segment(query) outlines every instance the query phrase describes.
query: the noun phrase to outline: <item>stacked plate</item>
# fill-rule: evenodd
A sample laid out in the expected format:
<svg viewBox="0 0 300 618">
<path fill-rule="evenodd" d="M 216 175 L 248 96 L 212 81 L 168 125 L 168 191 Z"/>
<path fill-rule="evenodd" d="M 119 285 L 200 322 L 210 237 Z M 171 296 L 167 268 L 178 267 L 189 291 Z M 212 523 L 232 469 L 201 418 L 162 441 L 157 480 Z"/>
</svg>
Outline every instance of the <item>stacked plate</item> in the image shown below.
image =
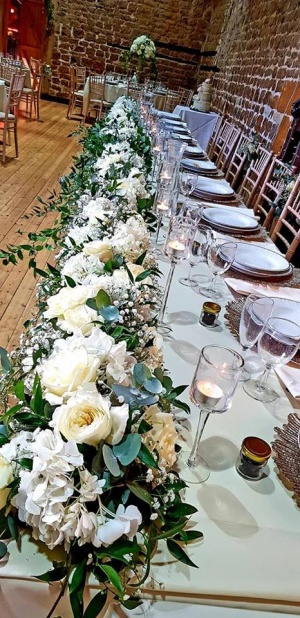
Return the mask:
<svg viewBox="0 0 300 618">
<path fill-rule="evenodd" d="M 204 150 L 199 146 L 188 146 L 185 151 L 185 156 L 186 156 L 191 159 L 193 158 L 198 159 L 208 158 Z"/>
<path fill-rule="evenodd" d="M 232 269 L 244 275 L 261 279 L 280 279 L 291 274 L 293 269 L 287 260 L 279 253 L 253 243 L 249 244 L 245 243 L 238 243 L 238 245 L 234 261 L 232 265 Z"/>
<path fill-rule="evenodd" d="M 215 164 L 210 161 L 192 159 L 188 158 L 184 158 L 181 162 L 181 166 L 186 169 L 194 172 L 200 175 L 214 177 L 218 177 L 220 173 Z"/>
<path fill-rule="evenodd" d="M 159 110 L 158 115 L 162 118 L 169 119 L 173 120 L 177 122 L 182 122 L 182 118 L 178 115 L 172 113 L 160 111 Z"/>
<path fill-rule="evenodd" d="M 213 228 L 221 232 L 236 234 L 254 234 L 259 231 L 259 225 L 254 218 L 242 212 L 237 212 L 227 208 L 206 208 L 203 213 L 202 219 Z"/>
<path fill-rule="evenodd" d="M 234 191 L 226 181 L 212 179 L 206 178 L 201 178 L 198 182 L 196 187 L 193 193 L 193 196 L 203 201 L 207 201 L 221 204 L 226 205 L 239 205 L 235 195 Z"/>
<path fill-rule="evenodd" d="M 180 133 L 176 131 L 177 132 L 172 133 L 171 138 L 175 140 L 180 140 L 188 143 L 192 143 L 193 141 L 193 139 L 189 133 Z"/>
</svg>

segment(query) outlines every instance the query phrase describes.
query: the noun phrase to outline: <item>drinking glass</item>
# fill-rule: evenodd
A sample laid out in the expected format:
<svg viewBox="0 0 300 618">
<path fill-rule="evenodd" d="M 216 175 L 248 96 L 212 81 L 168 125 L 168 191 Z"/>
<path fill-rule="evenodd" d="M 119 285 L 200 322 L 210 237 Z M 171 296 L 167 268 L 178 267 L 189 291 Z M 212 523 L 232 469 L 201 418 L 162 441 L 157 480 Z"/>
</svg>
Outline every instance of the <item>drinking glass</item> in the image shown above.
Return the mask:
<svg viewBox="0 0 300 618">
<path fill-rule="evenodd" d="M 191 453 L 181 452 L 178 461 L 178 466 L 180 469 L 180 474 L 184 481 L 190 484 L 199 483 L 206 481 L 210 473 L 207 462 L 199 456 L 199 447 L 202 435 L 210 414 L 213 412 L 221 413 L 227 411 L 231 405 L 234 393 L 238 383 L 240 372 L 243 366 L 243 359 L 239 353 L 229 348 L 213 345 L 208 345 L 202 349 L 194 375 L 190 389 L 190 399 L 199 409 L 199 417 L 197 429 Z"/>
<path fill-rule="evenodd" d="M 171 211 L 172 195 L 171 188 L 167 185 L 159 185 L 155 205 L 157 216 L 157 224 L 155 240 L 155 244 L 157 245 L 163 216 L 169 216 Z"/>
<path fill-rule="evenodd" d="M 178 262 L 186 259 L 189 255 L 189 250 L 191 239 L 192 241 L 190 225 L 180 223 L 176 217 L 170 218 L 170 224 L 164 247 L 164 252 L 166 256 L 170 258 L 171 265 L 168 276 L 165 288 L 160 311 L 158 317 L 158 331 L 162 333 L 166 333 L 172 330 L 170 326 L 164 323 L 164 316 L 175 267 Z"/>
<path fill-rule="evenodd" d="M 179 278 L 179 282 L 183 285 L 191 287 L 197 287 L 197 282 L 191 276 L 193 268 L 199 263 L 203 260 L 203 250 L 207 242 L 208 242 L 209 230 L 200 226 L 198 226 L 194 237 L 190 244 L 190 250 L 188 259 L 190 267 L 187 277 L 183 277 Z"/>
<path fill-rule="evenodd" d="M 222 240 L 214 240 L 211 244 L 208 251 L 208 264 L 214 275 L 208 288 L 204 287 L 199 288 L 199 293 L 207 297 L 212 298 L 215 300 L 222 298 L 222 294 L 216 290 L 216 284 L 218 276 L 225 273 L 230 267 L 234 259 L 237 247 L 237 244 L 232 242 L 225 242 Z"/>
<path fill-rule="evenodd" d="M 272 298 L 264 297 L 254 294 L 250 294 L 247 298 L 244 304 L 240 320 L 239 329 L 239 333 L 240 343 L 243 351 L 242 356 L 245 362 L 245 355 L 248 349 L 252 348 L 257 342 L 260 335 L 267 321 L 271 315 L 274 305 L 274 301 Z M 244 366 L 244 368 L 240 378 L 243 381 L 248 380 L 251 376 Z"/>
<path fill-rule="evenodd" d="M 258 353 L 265 362 L 266 368 L 260 380 L 248 380 L 243 386 L 245 392 L 253 398 L 265 403 L 271 402 L 280 396 L 276 391 L 267 386 L 269 375 L 272 368 L 276 366 L 288 363 L 293 357 L 299 348 L 300 340 L 300 328 L 296 323 L 284 318 L 270 317 L 266 323 L 258 340 Z"/>
<path fill-rule="evenodd" d="M 197 184 L 198 177 L 197 175 L 190 172 L 181 171 L 179 175 L 179 187 L 182 194 L 186 196 L 186 198 L 189 197 L 194 190 Z"/>
</svg>

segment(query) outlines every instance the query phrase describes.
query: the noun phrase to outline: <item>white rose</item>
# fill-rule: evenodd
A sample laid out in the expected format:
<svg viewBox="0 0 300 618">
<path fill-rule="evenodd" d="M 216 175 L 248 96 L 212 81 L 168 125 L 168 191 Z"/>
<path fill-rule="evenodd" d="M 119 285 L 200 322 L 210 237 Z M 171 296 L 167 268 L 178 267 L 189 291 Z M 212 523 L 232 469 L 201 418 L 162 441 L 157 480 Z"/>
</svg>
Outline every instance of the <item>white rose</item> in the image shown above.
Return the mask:
<svg viewBox="0 0 300 618">
<path fill-rule="evenodd" d="M 84 346 L 81 346 L 74 350 L 67 350 L 53 354 L 42 364 L 40 369 L 41 375 L 41 382 L 46 392 L 45 396 L 50 403 L 60 403 L 74 393 L 80 385 L 96 380 L 97 372 L 101 362 L 99 358 L 88 354 Z"/>
<path fill-rule="evenodd" d="M 100 441 L 105 439 L 110 433 L 112 426 L 112 420 L 110 412 L 110 406 L 108 400 L 102 397 L 98 392 L 95 384 L 86 384 L 79 388 L 75 396 L 71 397 L 66 404 L 57 408 L 53 416 L 51 424 L 58 428 L 65 438 L 80 443 L 85 443 L 96 447 Z"/>
<path fill-rule="evenodd" d="M 72 308 L 68 310 L 64 313 L 64 319 L 59 321 L 59 325 L 64 331 L 69 332 L 75 332 L 79 330 L 85 335 L 89 335 L 95 325 L 94 323 L 97 322 L 103 323 L 103 318 L 97 314 L 97 312 L 86 305 L 79 305 L 79 306 Z"/>
<path fill-rule="evenodd" d="M 10 462 L 5 459 L 1 454 L 0 457 L 0 509 L 4 508 L 10 489 L 6 486 L 10 484 L 13 479 L 13 471 Z"/>
<path fill-rule="evenodd" d="M 175 445 L 178 440 L 178 436 L 174 424 L 172 414 L 161 412 L 157 405 L 154 405 L 149 407 L 144 417 L 147 422 L 152 425 L 152 429 L 144 434 L 144 442 L 150 451 L 156 450 L 159 455 L 159 459 L 162 467 L 170 468 L 175 463 L 176 459 Z"/>
<path fill-rule="evenodd" d="M 136 278 L 137 276 L 146 270 L 144 266 L 133 263 L 128 263 L 127 265 L 129 269 L 133 275 L 136 280 Z M 152 283 L 152 281 L 151 277 L 148 276 L 140 282 L 137 282 L 137 284 L 146 284 L 151 285 Z"/>
<path fill-rule="evenodd" d="M 103 240 L 96 240 L 88 243 L 84 246 L 83 251 L 88 255 L 97 255 L 101 262 L 105 263 L 113 257 L 113 253 L 111 247 L 109 243 Z"/>
<path fill-rule="evenodd" d="M 44 317 L 50 319 L 55 317 L 64 316 L 66 311 L 80 305 L 84 305 L 87 299 L 95 295 L 95 291 L 93 286 L 80 286 L 80 285 L 73 288 L 67 287 L 62 288 L 56 295 L 52 296 L 47 300 L 48 308 L 44 313 Z"/>
</svg>

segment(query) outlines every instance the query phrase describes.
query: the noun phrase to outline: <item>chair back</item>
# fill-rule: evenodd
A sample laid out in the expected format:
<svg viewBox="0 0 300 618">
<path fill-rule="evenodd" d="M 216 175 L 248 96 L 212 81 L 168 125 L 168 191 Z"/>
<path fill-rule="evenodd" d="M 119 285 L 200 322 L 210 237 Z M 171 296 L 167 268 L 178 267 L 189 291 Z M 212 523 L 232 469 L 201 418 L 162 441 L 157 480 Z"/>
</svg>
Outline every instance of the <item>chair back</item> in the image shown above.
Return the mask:
<svg viewBox="0 0 300 618">
<path fill-rule="evenodd" d="M 12 77 L 8 94 L 6 108 L 6 117 L 9 113 L 13 112 L 16 117 L 19 106 L 20 102 L 22 93 L 24 87 L 25 75 L 14 74 Z"/>
<path fill-rule="evenodd" d="M 247 147 L 250 142 L 250 138 L 243 133 L 241 133 L 239 138 L 235 146 L 226 173 L 225 178 L 231 185 L 235 190 L 238 186 L 243 170 L 247 156 Z"/>
<path fill-rule="evenodd" d="M 128 78 L 127 91 L 127 96 L 135 100 L 137 100 L 139 99 L 143 89 L 144 88 L 136 83 L 137 82 L 131 83 L 133 82 L 129 79 Z"/>
<path fill-rule="evenodd" d="M 193 90 L 187 89 L 181 87 L 177 90 L 180 92 L 181 96 L 181 105 L 189 107 L 191 103 L 193 95 Z"/>
<path fill-rule="evenodd" d="M 271 239 L 279 246 L 280 251 L 284 253 L 287 260 L 290 261 L 294 258 L 296 251 L 300 245 L 300 177 L 299 175 L 290 194 L 271 235 Z M 298 263 L 294 265 L 300 267 L 300 253 L 298 256 Z"/>
<path fill-rule="evenodd" d="M 260 217 L 262 225 L 268 230 L 273 219 L 276 206 L 276 202 L 280 197 L 285 187 L 284 178 L 292 178 L 290 169 L 280 160 L 275 157 L 274 158 L 257 197 L 254 207 L 254 213 Z"/>
<path fill-rule="evenodd" d="M 272 158 L 272 153 L 261 146 L 258 146 L 257 151 L 257 155 L 250 164 L 243 179 L 239 192 L 245 204 L 250 207 L 255 199 L 266 173 Z"/>
<path fill-rule="evenodd" d="M 211 153 L 211 150 L 209 156 L 212 160 L 217 161 L 226 141 L 227 142 L 228 138 L 232 131 L 233 126 L 229 121 L 225 120 L 222 124 L 219 131 L 214 143 L 214 147 Z"/>
<path fill-rule="evenodd" d="M 103 101 L 104 98 L 105 86 L 106 77 L 104 73 L 103 75 L 90 75 L 89 82 L 89 99 L 92 100 Z"/>
<path fill-rule="evenodd" d="M 41 60 L 30 57 L 29 66 L 32 76 L 34 76 L 38 74 L 41 75 L 42 73 L 42 64 Z"/>
<path fill-rule="evenodd" d="M 86 74 L 87 72 L 86 67 L 78 66 L 74 66 L 76 83 L 76 90 L 83 90 L 85 85 L 86 79 Z"/>
<path fill-rule="evenodd" d="M 209 158 L 211 158 L 214 152 L 215 144 L 220 131 L 224 120 L 223 116 L 219 115 L 213 129 L 212 134 L 210 138 L 209 143 L 207 150 L 207 151 Z"/>
<path fill-rule="evenodd" d="M 224 171 L 226 170 L 229 164 L 230 158 L 234 149 L 235 145 L 237 142 L 241 134 L 241 130 L 233 125 L 231 125 L 231 128 L 225 141 L 219 153 L 217 160 L 217 165 Z"/>
<path fill-rule="evenodd" d="M 176 106 L 181 104 L 181 93 L 178 91 L 171 90 L 167 90 L 167 92 L 165 98 L 164 107 L 164 111 L 171 112 L 173 112 Z"/>
</svg>

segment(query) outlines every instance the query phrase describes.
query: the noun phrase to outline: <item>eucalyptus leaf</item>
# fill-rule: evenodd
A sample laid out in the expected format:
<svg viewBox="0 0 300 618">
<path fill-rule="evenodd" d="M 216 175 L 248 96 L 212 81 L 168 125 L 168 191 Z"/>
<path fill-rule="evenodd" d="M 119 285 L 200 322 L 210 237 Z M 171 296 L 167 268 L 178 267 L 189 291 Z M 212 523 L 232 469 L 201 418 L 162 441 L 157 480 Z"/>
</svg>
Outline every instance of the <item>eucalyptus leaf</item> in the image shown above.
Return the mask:
<svg viewBox="0 0 300 618">
<path fill-rule="evenodd" d="M 0 369 L 2 369 L 4 373 L 5 373 L 9 372 L 11 368 L 11 364 L 9 360 L 8 354 L 6 350 L 4 348 L 0 347 Z"/>
<path fill-rule="evenodd" d="M 117 459 L 112 450 L 108 445 L 104 444 L 102 452 L 104 461 L 110 473 L 115 477 L 117 477 L 121 475 L 121 470 L 118 463 Z"/>
<path fill-rule="evenodd" d="M 106 322 L 114 322 L 118 321 L 119 317 L 119 312 L 118 308 L 112 305 L 108 305 L 110 306 L 106 306 L 102 307 L 99 311 L 99 314 L 103 317 Z"/>
<path fill-rule="evenodd" d="M 155 377 L 151 377 L 151 378 L 144 381 L 143 387 L 149 392 L 153 394 L 157 394 L 161 393 L 162 389 L 162 385 L 160 381 L 156 378 Z"/>
<path fill-rule="evenodd" d="M 134 366 L 133 370 L 133 374 L 135 379 L 138 384 L 143 385 L 145 381 L 151 378 L 152 376 L 150 369 L 143 363 L 136 363 Z"/>
<path fill-rule="evenodd" d="M 139 452 L 141 445 L 141 438 L 139 434 L 129 434 L 120 444 L 113 446 L 113 453 L 118 459 L 122 465 L 126 466 L 130 464 L 137 456 Z"/>
</svg>

